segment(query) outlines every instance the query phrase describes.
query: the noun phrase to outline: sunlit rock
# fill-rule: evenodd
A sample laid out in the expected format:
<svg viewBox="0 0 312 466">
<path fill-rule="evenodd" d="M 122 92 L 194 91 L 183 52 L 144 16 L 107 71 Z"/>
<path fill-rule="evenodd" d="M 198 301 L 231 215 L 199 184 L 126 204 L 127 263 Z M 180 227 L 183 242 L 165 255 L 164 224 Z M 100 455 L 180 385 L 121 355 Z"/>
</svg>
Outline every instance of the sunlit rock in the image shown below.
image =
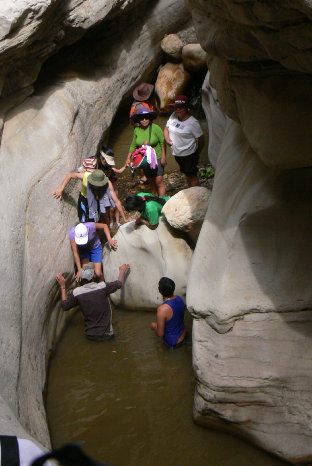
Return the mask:
<svg viewBox="0 0 312 466">
<path fill-rule="evenodd" d="M 159 71 L 155 86 L 155 91 L 157 96 L 159 100 L 159 108 L 160 112 L 170 112 L 171 108 L 168 104 L 173 102 L 176 96 L 184 92 L 186 87 L 189 82 L 191 76 L 189 72 L 184 68 L 183 63 L 176 64 L 168 62 Z"/>
<path fill-rule="evenodd" d="M 294 462 L 312 457 L 311 445 L 312 431 L 309 419 L 312 376 L 312 294 L 310 285 L 312 218 L 310 214 L 312 198 L 312 169 L 292 170 L 278 172 L 267 168 L 252 150 L 239 125 L 233 122 L 228 125 L 219 157 L 212 195 L 192 260 L 187 288 L 187 306 L 199 318 L 194 327 L 194 360 L 197 384 L 195 402 L 195 417 L 201 424 L 217 426 L 244 435 L 263 448 Z"/>
<path fill-rule="evenodd" d="M 169 224 L 174 228 L 187 232 L 187 233 L 195 244 L 198 237 L 208 206 L 210 195 L 210 191 L 204 187 L 192 187 L 180 191 L 172 197 L 167 202 L 163 207 L 162 212 Z"/>
<path fill-rule="evenodd" d="M 107 247 L 104 251 L 103 264 L 105 281 L 114 281 L 118 275 L 118 267 L 124 263 L 129 263 L 132 268 L 126 279 L 124 287 L 110 296 L 113 303 L 118 306 L 128 309 L 154 310 L 163 301 L 158 291 L 158 281 L 164 275 L 175 281 L 176 285 L 175 293 L 184 297 L 186 292 L 186 283 L 192 255 L 192 251 L 182 235 L 168 225 L 164 219 L 160 218 L 159 225 L 154 231 L 143 225 L 134 230 L 134 222 L 128 223 L 120 227 L 114 238 L 118 243 L 118 251 L 110 251 Z"/>
<path fill-rule="evenodd" d="M 163 40 L 161 42 L 161 47 L 164 52 L 170 57 L 177 60 L 180 60 L 181 58 L 183 44 L 182 41 L 177 34 L 170 34 L 166 36 L 165 36 Z"/>
</svg>

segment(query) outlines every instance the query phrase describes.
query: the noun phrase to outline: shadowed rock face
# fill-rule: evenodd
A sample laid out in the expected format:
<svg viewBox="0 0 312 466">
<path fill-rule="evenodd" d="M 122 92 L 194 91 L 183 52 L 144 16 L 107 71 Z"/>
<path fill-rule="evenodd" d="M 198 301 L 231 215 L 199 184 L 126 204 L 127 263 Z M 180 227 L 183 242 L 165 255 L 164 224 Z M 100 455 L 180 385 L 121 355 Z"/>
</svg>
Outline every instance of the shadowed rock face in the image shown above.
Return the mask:
<svg viewBox="0 0 312 466">
<path fill-rule="evenodd" d="M 4 402 L 0 407 L 0 430 L 4 435 L 12 424 L 5 422 L 4 407 L 6 402 L 28 432 L 47 446 L 49 439 L 42 399 L 46 373 L 45 356 L 56 332 L 64 319 L 59 313 L 59 291 L 54 279 L 57 272 L 68 272 L 68 284 L 72 282 L 73 262 L 68 239 L 69 228 L 75 223 L 78 186 L 69 187 L 62 203 L 57 201 L 50 196 L 68 172 L 76 169 L 83 158 L 95 152 L 100 142 L 105 136 L 119 105 L 125 96 L 130 96 L 133 87 L 159 65 L 161 58 L 160 42 L 165 33 L 179 31 L 191 19 L 182 0 L 166 0 L 144 3 L 144 21 L 142 21 L 142 0 L 86 1 L 21 0 L 16 2 L 2 1 L 0 7 L 0 55 L 5 64 L 1 69 L 2 104 L 0 118 L 2 139 L 0 148 L 1 172 L 1 188 L 5 202 L 1 203 L 0 211 L 3 224 L 1 231 L 1 285 L 0 292 L 1 312 L 0 365 L 1 369 L 0 390 Z M 46 64 L 36 80 L 42 65 L 53 53 L 54 55 Z"/>
<path fill-rule="evenodd" d="M 241 124 L 245 135 L 251 146 L 266 165 L 275 168 L 287 168 L 306 167 L 312 164 L 310 123 L 312 119 L 312 95 L 310 91 L 312 82 L 312 61 L 311 38 L 312 24 L 311 3 L 303 1 L 269 2 L 256 1 L 252 2 L 218 1 L 196 1 L 186 1 L 191 11 L 201 45 L 211 57 L 210 66 L 210 82 L 217 91 L 219 101 L 224 112 L 233 119 Z"/>
<path fill-rule="evenodd" d="M 210 81 L 204 84 L 204 105 L 210 131 L 209 147 L 217 170 L 211 199 L 192 260 L 187 290 L 187 305 L 197 317 L 194 326 L 194 366 L 197 381 L 194 410 L 195 419 L 201 424 L 215 426 L 244 436 L 261 447 L 291 462 L 310 462 L 312 458 L 311 399 L 312 374 L 311 267 L 312 203 L 311 96 L 312 61 L 311 56 L 312 4 L 302 1 L 270 2 L 195 1 L 186 1 L 192 13 L 200 43 L 210 56 Z M 221 120 L 218 101 L 227 117 Z"/>
</svg>

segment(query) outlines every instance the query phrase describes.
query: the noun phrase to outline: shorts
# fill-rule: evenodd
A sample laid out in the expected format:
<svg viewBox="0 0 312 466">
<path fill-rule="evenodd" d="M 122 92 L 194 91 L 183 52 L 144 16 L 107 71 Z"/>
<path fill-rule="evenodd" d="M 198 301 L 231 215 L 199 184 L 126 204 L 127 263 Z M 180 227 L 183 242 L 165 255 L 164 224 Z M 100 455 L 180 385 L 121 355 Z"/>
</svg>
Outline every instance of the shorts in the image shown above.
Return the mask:
<svg viewBox="0 0 312 466">
<path fill-rule="evenodd" d="M 146 177 L 149 178 L 154 178 L 157 176 L 163 176 L 164 174 L 164 167 L 161 165 L 160 160 L 159 158 L 158 160 L 158 164 L 156 168 L 155 169 L 147 168 L 143 168 L 143 171 Z"/>
<path fill-rule="evenodd" d="M 188 177 L 190 177 L 197 176 L 197 172 L 198 170 L 197 166 L 199 159 L 199 152 L 197 151 L 187 156 L 175 156 L 175 159 L 178 164 L 180 168 L 181 173 L 183 173 Z"/>
<path fill-rule="evenodd" d="M 87 258 L 88 259 L 92 262 L 97 263 L 102 262 L 102 248 L 100 244 L 99 246 L 93 249 L 89 250 L 85 250 L 79 249 L 79 255 L 81 259 Z"/>
</svg>

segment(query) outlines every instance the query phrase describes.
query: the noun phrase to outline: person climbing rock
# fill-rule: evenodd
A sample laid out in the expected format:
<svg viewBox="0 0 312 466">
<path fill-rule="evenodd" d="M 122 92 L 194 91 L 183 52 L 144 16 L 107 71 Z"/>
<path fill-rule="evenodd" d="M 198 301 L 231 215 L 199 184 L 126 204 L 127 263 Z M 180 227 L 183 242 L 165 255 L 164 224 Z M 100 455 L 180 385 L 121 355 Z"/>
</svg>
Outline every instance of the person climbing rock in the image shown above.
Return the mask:
<svg viewBox="0 0 312 466">
<path fill-rule="evenodd" d="M 107 184 L 106 188 L 108 188 L 106 200 L 109 200 L 109 205 L 107 204 L 103 212 L 103 201 L 101 214 L 102 213 L 106 224 L 109 224 L 109 211 L 111 207 L 116 208 L 122 217 L 125 223 L 129 221 L 125 216 L 123 211 L 122 206 L 111 181 L 97 172 L 101 171 L 104 175 L 107 170 L 102 151 L 95 157 L 91 157 L 83 161 L 77 172 L 70 172 L 67 174 L 60 187 L 51 194 L 57 199 L 62 199 L 62 195 L 65 188 L 71 179 L 80 179 L 82 183 L 77 205 L 78 217 L 80 222 L 98 221 L 99 217 L 95 218 L 89 212 L 90 197 L 90 187 L 92 192 L 94 190 L 91 186 L 96 187 L 94 186 L 102 187 Z M 125 166 L 120 169 L 114 169 L 115 172 L 121 173 L 125 168 Z M 88 187 L 89 189 L 89 201 L 88 198 Z M 104 194 L 103 188 L 100 192 Z M 93 173 L 93 177 L 89 178 Z"/>
<path fill-rule="evenodd" d="M 96 341 L 103 341 L 111 339 L 114 335 L 112 325 L 112 313 L 108 297 L 112 293 L 121 288 L 124 282 L 125 275 L 126 271 L 131 268 L 129 264 L 124 264 L 119 267 L 119 274 L 116 281 L 110 282 L 98 281 L 93 263 L 88 263 L 81 269 L 80 274 L 83 285 L 74 289 L 69 298 L 67 298 L 65 280 L 64 276 L 59 273 L 55 276 L 60 287 L 62 303 L 61 303 L 63 310 L 67 311 L 74 307 L 79 305 L 84 316 L 85 334 L 88 339 Z"/>
<path fill-rule="evenodd" d="M 88 223 L 80 223 L 74 227 L 72 227 L 69 233 L 69 237 L 77 270 L 76 277 L 76 281 L 81 281 L 81 268 L 91 261 L 95 264 L 95 274 L 99 280 L 103 280 L 102 267 L 102 249 L 101 242 L 96 232 L 102 230 L 106 235 L 110 248 L 115 249 L 117 248 L 117 240 L 112 240 L 108 226 L 103 223 L 86 222 Z"/>
<path fill-rule="evenodd" d="M 169 348 L 178 348 L 183 344 L 186 336 L 186 330 L 184 324 L 184 316 L 185 306 L 181 297 L 174 295 L 175 286 L 175 282 L 169 278 L 163 277 L 159 280 L 158 289 L 164 300 L 163 304 L 158 307 L 157 311 L 156 322 L 152 322 L 150 326 L 151 330 L 155 332 L 158 337 L 163 338 L 164 344 Z"/>
<path fill-rule="evenodd" d="M 135 228 L 137 228 L 141 225 L 144 224 L 149 228 L 153 230 L 156 229 L 159 223 L 159 217 L 162 215 L 161 212 L 163 205 L 169 200 L 169 196 L 154 196 L 149 193 L 139 193 L 136 195 L 132 194 L 127 196 L 124 202 L 124 208 L 129 211 L 133 211 L 134 210 L 140 212 L 141 215 L 135 221 Z"/>
</svg>

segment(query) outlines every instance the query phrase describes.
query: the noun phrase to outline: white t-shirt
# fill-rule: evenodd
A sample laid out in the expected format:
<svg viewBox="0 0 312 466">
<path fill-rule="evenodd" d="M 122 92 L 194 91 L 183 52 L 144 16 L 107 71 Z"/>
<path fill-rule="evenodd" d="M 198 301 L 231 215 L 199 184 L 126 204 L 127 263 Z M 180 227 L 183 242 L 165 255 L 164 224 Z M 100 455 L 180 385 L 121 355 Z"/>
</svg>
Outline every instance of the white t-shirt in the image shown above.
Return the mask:
<svg viewBox="0 0 312 466">
<path fill-rule="evenodd" d="M 172 155 L 177 156 L 185 156 L 193 154 L 197 148 L 197 143 L 196 139 L 203 135 L 203 132 L 199 124 L 198 120 L 191 116 L 184 121 L 180 121 L 177 116 L 175 112 L 173 112 L 166 124 L 169 131 L 169 136 L 173 143 L 171 147 Z"/>
</svg>

